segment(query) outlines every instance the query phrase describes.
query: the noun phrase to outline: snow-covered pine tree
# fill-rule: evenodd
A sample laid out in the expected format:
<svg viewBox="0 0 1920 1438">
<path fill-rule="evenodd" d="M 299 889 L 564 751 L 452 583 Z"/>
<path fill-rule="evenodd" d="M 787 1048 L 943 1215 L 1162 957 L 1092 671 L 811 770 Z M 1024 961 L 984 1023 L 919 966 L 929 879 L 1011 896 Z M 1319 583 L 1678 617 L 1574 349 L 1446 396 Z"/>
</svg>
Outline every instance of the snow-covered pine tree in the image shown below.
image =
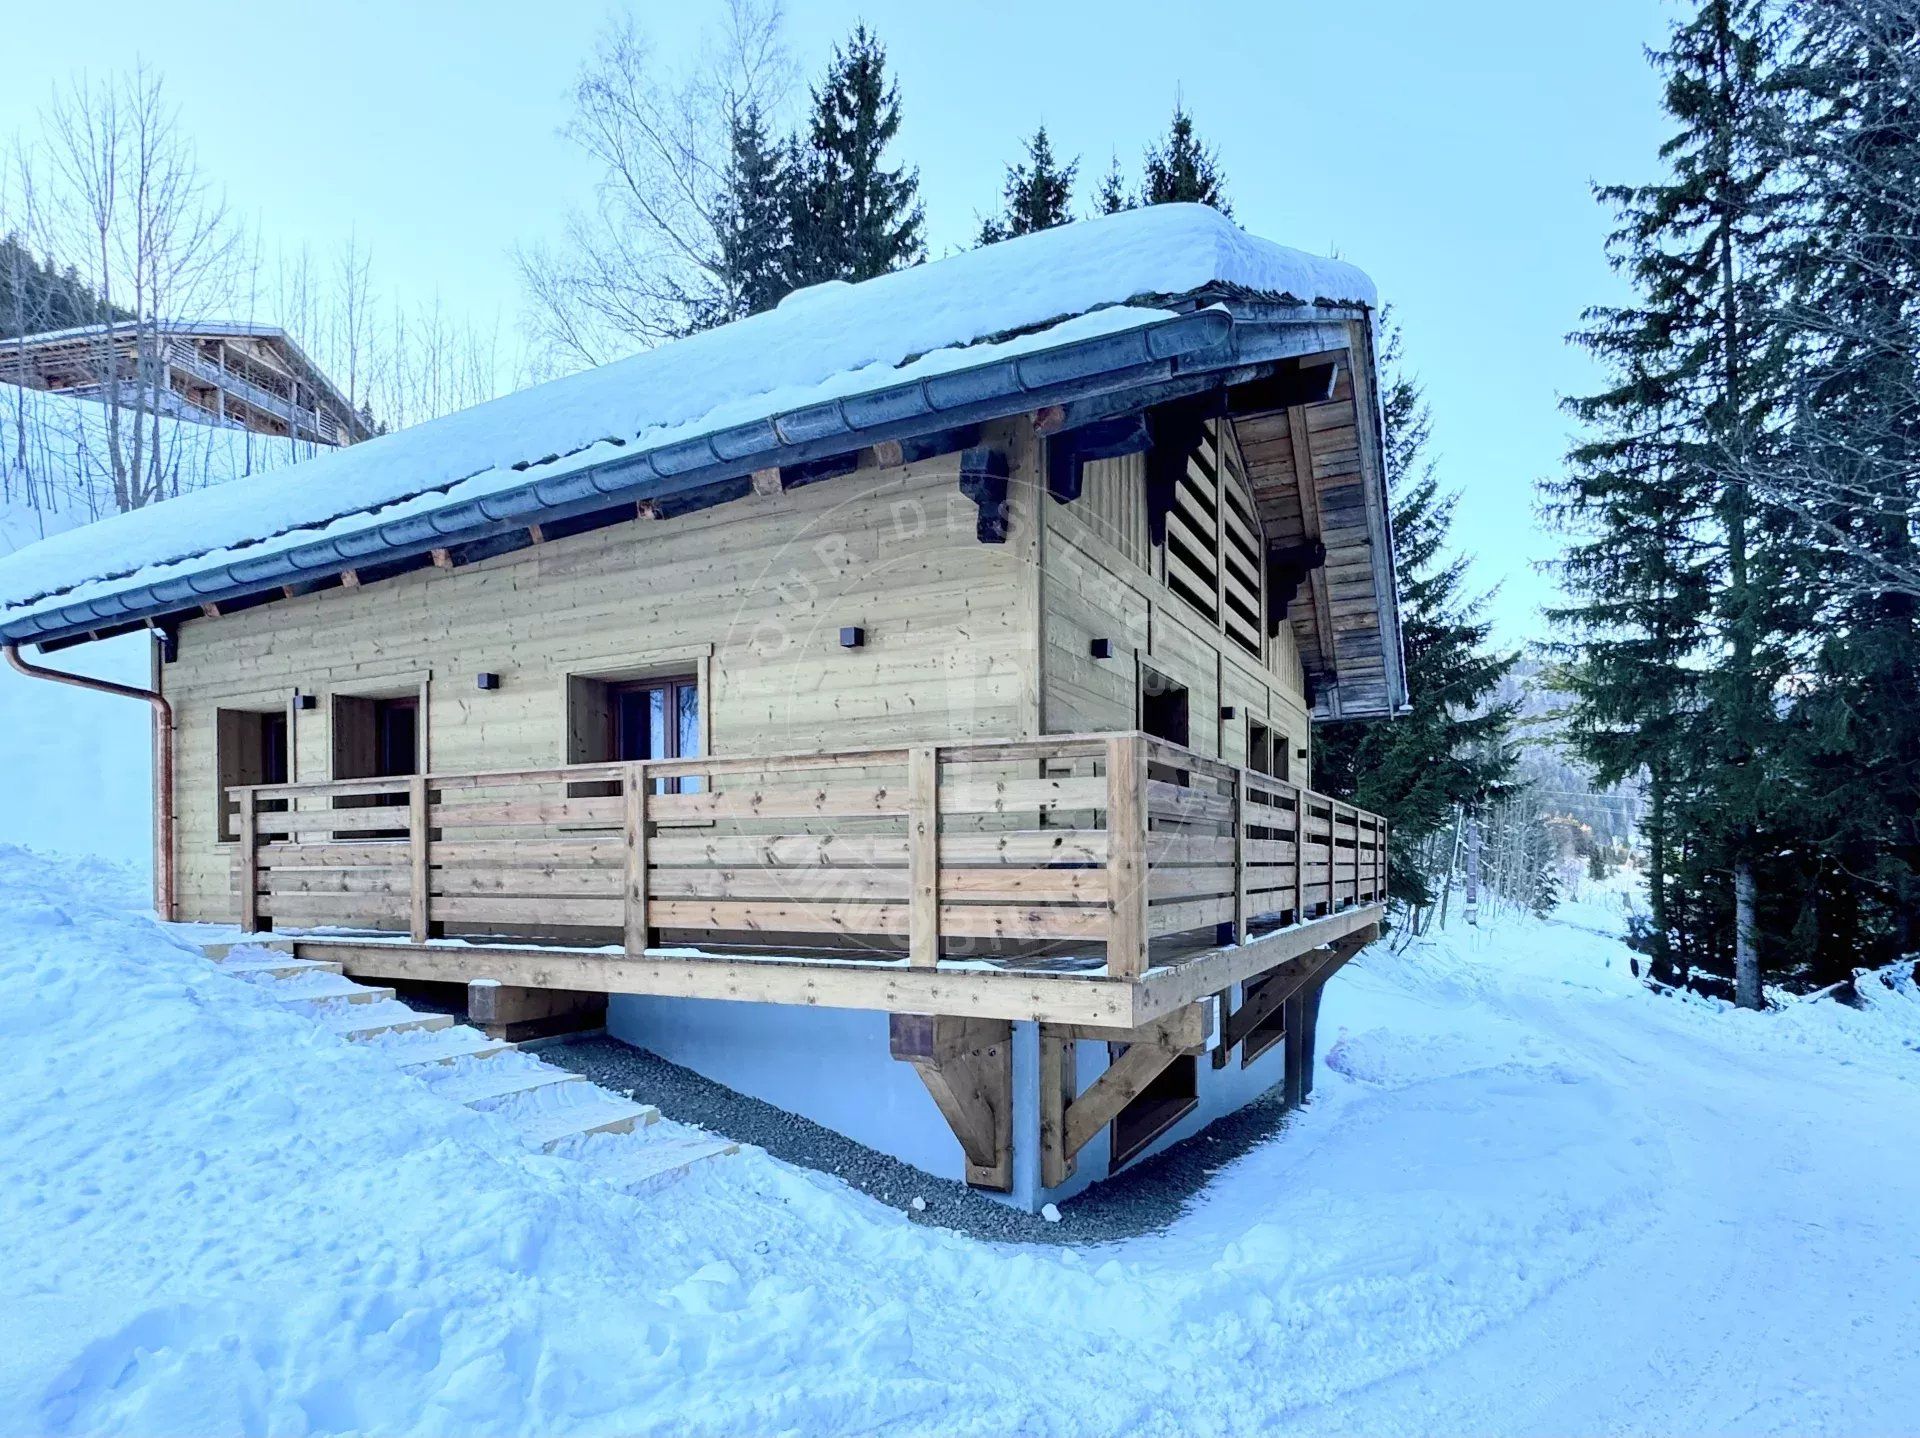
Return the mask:
<svg viewBox="0 0 1920 1438">
<path fill-rule="evenodd" d="M 1400 333 L 1388 325 L 1381 355 L 1386 468 L 1393 508 L 1394 542 L 1399 569 L 1402 628 L 1412 712 L 1381 723 L 1330 723 L 1315 731 L 1314 787 L 1385 816 L 1391 824 L 1390 893 L 1415 907 L 1432 903 L 1434 878 L 1416 859 L 1432 836 L 1453 823 L 1456 806 L 1476 807 L 1502 787 L 1513 771 L 1514 756 L 1506 742 L 1513 720 L 1512 706 L 1493 700 L 1494 693 L 1519 656 L 1493 650 L 1482 596 L 1467 590 L 1468 559 L 1446 553 L 1456 495 L 1442 492 L 1429 448 L 1431 417 L 1419 385 L 1400 366 Z"/>
<path fill-rule="evenodd" d="M 1077 157 L 1061 165 L 1055 157 L 1045 125 L 1041 125 L 1026 142 L 1027 160 L 1007 167 L 1000 214 L 983 221 L 977 243 L 984 244 L 1065 224 L 1071 220 L 1071 192 L 1080 166 Z"/>
<path fill-rule="evenodd" d="M 789 278 L 793 288 L 836 278 L 858 282 L 919 261 L 924 255 L 924 209 L 918 194 L 918 170 L 886 164 L 887 151 L 898 132 L 901 116 L 898 86 L 887 74 L 884 46 L 864 25 L 857 26 L 844 49 L 837 46 L 821 84 L 814 89 L 807 129 L 791 146 L 792 182 L 788 187 L 792 247 Z"/>
<path fill-rule="evenodd" d="M 1097 190 L 1094 199 L 1096 213 L 1103 215 L 1116 213 L 1136 206 L 1137 201 L 1128 195 L 1117 154 L 1114 154 Z"/>
<path fill-rule="evenodd" d="M 1615 370 L 1610 386 L 1574 407 L 1591 424 L 1669 446 L 1638 460 L 1709 515 L 1716 549 L 1712 557 L 1711 635 L 1690 660 L 1700 668 L 1701 730 L 1712 741 L 1695 771 L 1670 778 L 1697 803 L 1684 838 L 1691 872 L 1675 880 L 1700 892 L 1730 888 L 1713 946 L 1723 953 L 1731 937 L 1736 1001 L 1760 1006 L 1759 864 L 1781 836 L 1775 832 L 1783 742 L 1772 694 L 1791 663 L 1781 641 L 1800 630 L 1784 612 L 1796 559 L 1792 540 L 1774 516 L 1757 512 L 1741 472 L 1761 459 L 1777 426 L 1784 366 L 1778 326 L 1770 323 L 1784 215 L 1775 144 L 1780 118 L 1776 50 L 1780 35 L 1771 0 L 1700 0 L 1653 58 L 1665 76 L 1663 104 L 1677 128 L 1660 152 L 1669 173 L 1651 185 L 1603 187 L 1598 194 L 1620 215 L 1610 255 L 1637 291 L 1635 304 L 1595 312 L 1579 339 Z M 1626 533 L 1638 522 L 1637 511 L 1610 515 L 1601 488 L 1587 511 Z M 1576 461 L 1564 499 L 1580 504 L 1585 484 L 1599 473 Z M 1576 573 L 1576 592 L 1591 600 L 1605 597 Z"/>
<path fill-rule="evenodd" d="M 1148 149 L 1144 163 L 1140 202 L 1147 205 L 1177 202 L 1193 202 L 1210 205 L 1231 217 L 1232 210 L 1225 193 L 1225 183 L 1213 150 L 1197 137 L 1190 112 L 1177 102 L 1166 139 Z"/>
</svg>

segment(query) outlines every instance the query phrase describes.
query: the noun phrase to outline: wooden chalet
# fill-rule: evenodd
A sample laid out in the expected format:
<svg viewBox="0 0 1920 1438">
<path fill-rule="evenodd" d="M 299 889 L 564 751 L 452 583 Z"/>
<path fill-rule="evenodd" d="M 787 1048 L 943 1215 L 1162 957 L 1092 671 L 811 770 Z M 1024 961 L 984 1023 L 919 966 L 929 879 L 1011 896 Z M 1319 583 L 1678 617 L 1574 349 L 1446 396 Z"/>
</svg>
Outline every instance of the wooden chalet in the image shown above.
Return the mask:
<svg viewBox="0 0 1920 1438">
<path fill-rule="evenodd" d="M 1278 1084 L 1296 1101 L 1310 1089 L 1318 993 L 1336 967 L 1379 931 L 1387 876 L 1385 823 L 1311 788 L 1314 717 L 1389 717 L 1405 700 L 1381 455 L 1371 286 L 1357 270 L 1249 238 L 1211 210 L 1171 205 L 1067 226 L 870 281 L 800 292 L 773 312 L 308 463 L 62 536 L 0 562 L 0 640 L 50 649 L 141 626 L 156 634 L 161 903 L 174 917 L 273 932 L 360 975 L 606 995 L 612 1033 L 923 1166 L 1037 1208 L 1177 1140 Z"/>
<path fill-rule="evenodd" d="M 117 391 L 123 403 L 178 419 L 228 425 L 259 433 L 332 446 L 349 445 L 371 437 L 372 428 L 282 328 L 233 322 L 123 322 L 41 333 L 0 342 L 0 382 L 102 402 Z"/>
</svg>

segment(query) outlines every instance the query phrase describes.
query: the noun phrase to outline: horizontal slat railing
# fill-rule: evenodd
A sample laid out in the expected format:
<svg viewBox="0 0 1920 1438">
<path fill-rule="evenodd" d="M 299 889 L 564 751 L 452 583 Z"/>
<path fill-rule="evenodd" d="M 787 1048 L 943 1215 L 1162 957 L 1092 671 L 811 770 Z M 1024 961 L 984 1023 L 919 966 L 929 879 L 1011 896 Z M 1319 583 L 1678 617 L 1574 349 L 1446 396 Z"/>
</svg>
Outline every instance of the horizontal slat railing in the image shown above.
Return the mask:
<svg viewBox="0 0 1920 1438">
<path fill-rule="evenodd" d="M 1259 924 L 1296 921 L 1379 899 L 1385 887 L 1385 825 L 1376 815 L 1136 733 L 853 750 L 836 753 L 580 765 L 234 788 L 235 874 L 243 923 L 403 932 L 419 943 L 441 933 L 642 947 L 687 943 L 770 952 L 849 948 L 923 965 L 959 958 L 1104 957 L 1111 977 L 1144 973 L 1154 942 L 1213 928 L 1242 940 Z"/>
</svg>

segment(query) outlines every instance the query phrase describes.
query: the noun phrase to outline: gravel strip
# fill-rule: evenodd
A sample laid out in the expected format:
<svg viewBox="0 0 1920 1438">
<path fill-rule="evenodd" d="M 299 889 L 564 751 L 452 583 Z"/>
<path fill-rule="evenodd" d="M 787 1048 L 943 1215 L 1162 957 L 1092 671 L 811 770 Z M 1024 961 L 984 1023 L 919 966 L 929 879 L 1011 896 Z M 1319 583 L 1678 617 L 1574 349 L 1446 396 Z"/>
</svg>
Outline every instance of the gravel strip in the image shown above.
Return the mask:
<svg viewBox="0 0 1920 1438">
<path fill-rule="evenodd" d="M 1204 1190 L 1213 1174 L 1281 1130 L 1288 1112 L 1275 1092 L 1210 1125 L 1206 1131 L 1096 1186 L 1063 1205 L 1061 1221 L 1054 1224 L 972 1191 L 963 1184 L 934 1177 L 809 1120 L 740 1093 L 645 1050 L 600 1035 L 544 1045 L 539 1056 L 614 1091 L 657 1106 L 662 1115 L 762 1149 L 787 1162 L 832 1175 L 913 1219 L 984 1240 L 1078 1246 L 1140 1236 L 1168 1225 Z M 926 1201 L 924 1212 L 909 1207 L 916 1196 Z"/>
</svg>

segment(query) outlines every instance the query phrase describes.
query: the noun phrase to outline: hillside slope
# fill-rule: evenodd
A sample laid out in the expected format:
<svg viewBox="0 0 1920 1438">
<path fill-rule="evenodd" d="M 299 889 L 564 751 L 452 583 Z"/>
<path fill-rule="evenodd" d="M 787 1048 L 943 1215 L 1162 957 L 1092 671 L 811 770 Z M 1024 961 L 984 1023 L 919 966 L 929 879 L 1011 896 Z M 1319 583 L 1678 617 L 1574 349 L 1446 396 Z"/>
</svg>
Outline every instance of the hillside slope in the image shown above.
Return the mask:
<svg viewBox="0 0 1920 1438">
<path fill-rule="evenodd" d="M 0 1136 L 0 1413 L 8 1430 L 97 1434 L 243 1432 L 1075 1433 L 1764 1431 L 1890 1433 L 1912 1429 L 1920 1278 L 1911 1262 L 1920 1203 L 1920 997 L 1909 980 L 1868 986 L 1862 1011 L 1814 1003 L 1763 1016 L 1647 995 L 1630 977 L 1604 910 L 1363 954 L 1329 990 L 1318 1095 L 1281 1135 L 1220 1172 L 1195 1208 L 1161 1234 L 1104 1247 L 992 1247 L 944 1232 L 752 1151 L 639 1197 L 618 1193 L 297 1017 L 120 906 L 139 902 L 117 870 L 0 850 L 0 1088 L 9 1098 Z"/>
<path fill-rule="evenodd" d="M 9 761 L 4 804 L 0 802 L 0 841 L 77 854 L 98 854 L 145 868 L 151 864 L 151 747 L 147 705 L 25 678 L 0 663 L 0 731 Z M 0 385 L 0 555 L 86 523 L 102 511 L 109 489 L 104 405 Z M 296 462 L 314 449 L 235 429 L 163 419 L 158 426 L 166 471 L 190 488 Z M 143 687 L 151 683 L 151 640 L 137 633 L 66 651 L 47 662 L 75 672 Z"/>
</svg>

